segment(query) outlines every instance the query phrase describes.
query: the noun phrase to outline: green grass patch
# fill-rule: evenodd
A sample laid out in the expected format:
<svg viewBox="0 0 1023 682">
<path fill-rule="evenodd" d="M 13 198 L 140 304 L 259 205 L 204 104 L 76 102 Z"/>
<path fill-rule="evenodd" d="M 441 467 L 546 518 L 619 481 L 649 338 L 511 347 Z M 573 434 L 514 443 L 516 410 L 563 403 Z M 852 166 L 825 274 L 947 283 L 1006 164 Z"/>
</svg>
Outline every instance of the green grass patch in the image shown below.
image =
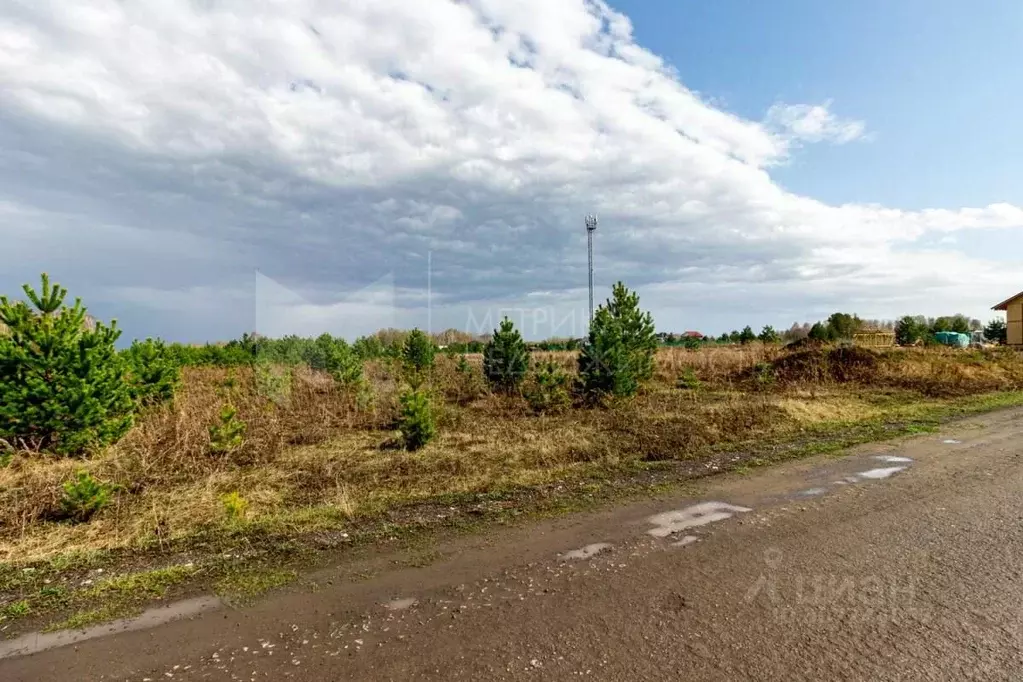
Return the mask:
<svg viewBox="0 0 1023 682">
<path fill-rule="evenodd" d="M 86 609 L 75 612 L 65 619 L 45 627 L 43 632 L 52 632 L 62 630 L 72 630 L 83 629 L 95 625 L 140 614 L 141 609 L 138 605 L 119 603 L 102 605 L 98 608 Z"/>
<path fill-rule="evenodd" d="M 83 599 L 103 599 L 136 600 L 163 596 L 168 587 L 181 583 L 194 575 L 198 570 L 192 565 L 180 565 L 147 571 L 122 575 L 103 580 L 85 591 L 79 597 Z"/>
<path fill-rule="evenodd" d="M 295 581 L 299 575 L 294 570 L 272 569 L 233 572 L 226 575 L 215 583 L 214 587 L 216 594 L 229 603 L 243 603 L 250 602 L 272 590 L 285 586 Z"/>
</svg>

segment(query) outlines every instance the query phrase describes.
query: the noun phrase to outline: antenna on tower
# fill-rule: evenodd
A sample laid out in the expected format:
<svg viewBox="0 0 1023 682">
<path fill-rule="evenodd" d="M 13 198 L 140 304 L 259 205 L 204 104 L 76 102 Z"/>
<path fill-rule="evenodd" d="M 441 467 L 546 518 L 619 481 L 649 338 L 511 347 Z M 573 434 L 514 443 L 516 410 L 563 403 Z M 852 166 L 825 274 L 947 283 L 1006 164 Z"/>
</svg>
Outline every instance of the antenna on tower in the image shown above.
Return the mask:
<svg viewBox="0 0 1023 682">
<path fill-rule="evenodd" d="M 587 214 L 584 220 L 587 232 L 588 252 L 588 274 L 589 296 L 589 318 L 590 324 L 592 324 L 594 311 L 593 292 L 593 236 L 598 224 L 598 218 L 596 214 Z"/>
</svg>

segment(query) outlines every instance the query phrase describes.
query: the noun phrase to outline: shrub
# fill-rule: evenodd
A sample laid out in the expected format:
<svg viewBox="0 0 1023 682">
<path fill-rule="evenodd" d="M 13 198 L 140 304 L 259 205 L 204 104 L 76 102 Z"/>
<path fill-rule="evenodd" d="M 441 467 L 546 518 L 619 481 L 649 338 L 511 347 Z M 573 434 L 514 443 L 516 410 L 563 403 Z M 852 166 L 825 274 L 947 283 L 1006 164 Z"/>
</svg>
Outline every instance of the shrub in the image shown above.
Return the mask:
<svg viewBox="0 0 1023 682">
<path fill-rule="evenodd" d="M 640 310 L 638 295 L 631 292 L 620 282 L 613 287 L 612 297 L 596 311 L 587 339 L 579 353 L 578 362 L 581 389 L 590 400 L 605 395 L 622 397 L 635 395 L 641 382 L 651 378 L 653 371 L 653 358 L 658 344 L 651 315 Z"/>
<path fill-rule="evenodd" d="M 523 339 L 511 320 L 505 317 L 495 331 L 492 338 L 486 345 L 483 352 L 483 373 L 488 383 L 494 390 L 511 393 L 519 388 L 528 371 L 529 355 Z"/>
<path fill-rule="evenodd" d="M 246 424 L 237 418 L 237 411 L 231 404 L 225 404 L 220 411 L 218 423 L 209 426 L 210 446 L 210 452 L 217 454 L 226 454 L 240 447 L 244 441 L 243 437 L 246 429 Z"/>
<path fill-rule="evenodd" d="M 452 397 L 459 405 L 465 405 L 481 395 L 484 389 L 482 378 L 469 363 L 465 356 L 461 355 L 455 366 L 454 394 Z"/>
<path fill-rule="evenodd" d="M 222 495 L 221 500 L 225 513 L 226 518 L 230 521 L 237 521 L 244 518 L 249 505 L 248 501 L 236 491 Z"/>
<path fill-rule="evenodd" d="M 687 336 L 683 338 L 682 343 L 683 347 L 688 350 L 697 350 L 703 345 L 703 341 L 699 338 L 691 336 Z"/>
<path fill-rule="evenodd" d="M 409 333 L 402 346 L 401 353 L 401 362 L 405 378 L 414 388 L 418 388 L 425 380 L 434 363 L 435 348 L 431 340 L 420 330 L 416 328 Z"/>
<path fill-rule="evenodd" d="M 33 307 L 24 302 L 11 302 L 0 296 L 0 321 L 9 327 L 9 334 L 0 337 L 0 437 L 14 445 L 53 452 L 62 455 L 77 455 L 116 441 L 131 427 L 134 406 L 131 385 L 125 380 L 125 363 L 114 347 L 120 333 L 115 323 L 108 327 L 98 322 L 93 330 L 84 328 L 85 311 L 79 299 L 70 309 L 64 305 L 66 289 L 52 284 L 44 273 L 39 293 L 26 284 L 23 288 Z"/>
<path fill-rule="evenodd" d="M 554 361 L 547 361 L 536 368 L 526 386 L 525 397 L 533 411 L 539 414 L 555 413 L 563 410 L 571 404 L 570 385 L 570 378 Z"/>
<path fill-rule="evenodd" d="M 418 389 L 404 392 L 400 397 L 400 410 L 398 422 L 398 426 L 403 438 L 405 448 L 409 450 L 417 450 L 423 447 L 435 436 L 436 430 L 435 419 L 429 397 L 426 392 Z"/>
<path fill-rule="evenodd" d="M 779 335 L 771 325 L 767 325 L 761 331 L 757 338 L 762 342 L 766 344 L 772 344 L 777 343 L 781 340 Z"/>
<path fill-rule="evenodd" d="M 752 369 L 752 377 L 757 388 L 764 389 L 774 384 L 776 377 L 774 366 L 770 363 L 766 362 L 757 362 Z"/>
<path fill-rule="evenodd" d="M 149 406 L 166 402 L 172 399 L 180 381 L 180 367 L 162 340 L 147 339 L 143 341 L 134 341 L 124 354 L 127 361 L 129 384 L 136 403 L 140 406 Z"/>
<path fill-rule="evenodd" d="M 265 361 L 257 361 L 253 366 L 254 377 L 257 393 L 279 406 L 286 406 L 290 401 L 293 383 L 293 373 L 290 367 L 279 365 L 275 365 Z"/>
<path fill-rule="evenodd" d="M 79 523 L 88 521 L 96 512 L 109 505 L 115 486 L 99 481 L 86 471 L 78 471 L 75 478 L 64 483 L 60 504 L 62 512 L 65 517 Z"/>
<path fill-rule="evenodd" d="M 703 385 L 696 375 L 695 370 L 691 367 L 686 367 L 678 378 L 676 384 L 677 388 L 684 390 L 697 390 Z"/>
<path fill-rule="evenodd" d="M 739 342 L 743 345 L 747 345 L 757 339 L 756 335 L 750 326 L 746 326 L 740 333 L 738 338 Z"/>
</svg>

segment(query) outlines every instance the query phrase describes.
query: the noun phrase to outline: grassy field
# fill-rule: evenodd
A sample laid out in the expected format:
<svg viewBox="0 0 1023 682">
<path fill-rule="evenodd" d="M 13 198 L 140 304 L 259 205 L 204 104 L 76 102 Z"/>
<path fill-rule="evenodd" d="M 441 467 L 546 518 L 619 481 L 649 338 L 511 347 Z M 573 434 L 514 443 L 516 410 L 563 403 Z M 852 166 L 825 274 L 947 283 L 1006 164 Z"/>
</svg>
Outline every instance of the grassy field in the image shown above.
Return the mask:
<svg viewBox="0 0 1023 682">
<path fill-rule="evenodd" d="M 480 358 L 470 358 L 473 373 L 457 372 L 455 359 L 439 356 L 429 384 L 439 411 L 438 437 L 419 452 L 400 450 L 394 432 L 399 384 L 397 368 L 381 360 L 366 365 L 367 385 L 357 392 L 340 391 L 330 379 L 305 369 L 268 377 L 248 369 L 188 369 L 174 404 L 149 412 L 121 442 L 89 460 L 60 459 L 20 452 L 0 472 L 0 633 L 42 614 L 62 614 L 56 625 L 74 626 L 119 615 L 198 581 L 231 595 L 250 596 L 295 576 L 291 564 L 312 546 L 332 551 L 389 536 L 519 514 L 554 513 L 622 495 L 674 485 L 706 473 L 710 461 L 719 470 L 750 466 L 926 429 L 961 414 L 1023 404 L 1023 357 L 1011 350 L 900 349 L 881 352 L 822 348 L 791 350 L 756 345 L 699 350 L 663 349 L 658 353 L 655 378 L 634 400 L 600 407 L 575 406 L 560 414 L 536 416 L 522 397 L 488 394 L 479 371 Z M 56 520 L 62 484 L 82 469 L 118 486 L 114 503 L 84 524 Z M 234 405 L 246 427 L 243 445 L 228 454 L 211 454 L 209 430 L 226 401 Z M 574 371 L 574 352 L 538 354 Z M 230 494 L 243 505 L 224 504 Z"/>
</svg>

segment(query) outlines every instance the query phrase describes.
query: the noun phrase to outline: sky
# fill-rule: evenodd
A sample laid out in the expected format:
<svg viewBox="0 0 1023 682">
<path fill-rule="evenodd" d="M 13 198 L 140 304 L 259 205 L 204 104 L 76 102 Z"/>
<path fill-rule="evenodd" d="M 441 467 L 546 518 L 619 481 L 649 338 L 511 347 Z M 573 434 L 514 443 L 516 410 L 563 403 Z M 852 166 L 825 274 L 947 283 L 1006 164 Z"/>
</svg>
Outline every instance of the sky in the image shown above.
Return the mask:
<svg viewBox="0 0 1023 682">
<path fill-rule="evenodd" d="M 916 0 L 827 3 L 805 1 L 573 0 L 296 0 L 265 2 L 234 0 L 0 0 L 0 293 L 11 295 L 46 271 L 103 320 L 117 319 L 127 338 L 154 336 L 187 342 L 227 339 L 251 330 L 274 336 L 328 332 L 352 338 L 388 326 L 487 332 L 506 314 L 531 338 L 585 334 L 587 311 L 586 213 L 596 213 L 594 292 L 599 303 L 618 279 L 635 289 L 662 331 L 720 331 L 817 320 L 839 309 L 869 318 L 961 313 L 987 320 L 992 305 L 1023 289 L 1023 71 L 1023 5 L 991 1 Z"/>
</svg>

